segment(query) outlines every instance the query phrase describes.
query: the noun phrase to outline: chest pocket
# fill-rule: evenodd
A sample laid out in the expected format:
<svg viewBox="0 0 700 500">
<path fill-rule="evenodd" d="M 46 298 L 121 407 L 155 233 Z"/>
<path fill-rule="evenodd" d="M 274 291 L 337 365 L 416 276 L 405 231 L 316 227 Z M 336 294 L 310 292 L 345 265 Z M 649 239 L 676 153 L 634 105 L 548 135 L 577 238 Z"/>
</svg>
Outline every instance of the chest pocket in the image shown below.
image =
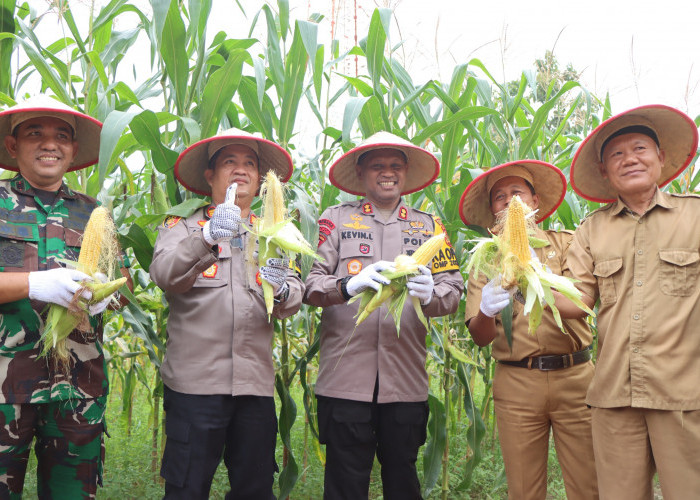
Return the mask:
<svg viewBox="0 0 700 500">
<path fill-rule="evenodd" d="M 66 227 L 64 234 L 66 246 L 65 253 L 65 259 L 73 261 L 78 261 L 80 251 L 82 244 L 83 232 L 70 228 Z"/>
<path fill-rule="evenodd" d="M 674 296 L 690 296 L 696 289 L 696 284 L 698 277 L 700 265 L 700 256 L 697 250 L 693 249 L 659 249 L 660 267 L 660 274 L 661 290 L 664 294 Z"/>
<path fill-rule="evenodd" d="M 38 270 L 38 229 L 35 215 L 26 213 L 15 213 L 4 210 L 0 215 L 0 268 L 9 272 L 29 272 Z"/>
<path fill-rule="evenodd" d="M 622 268 L 623 261 L 621 257 L 602 261 L 596 263 L 593 272 L 597 279 L 601 304 L 610 304 L 616 302 L 617 298 L 616 287 L 616 279 L 619 287 L 620 273 L 619 272 Z"/>
<path fill-rule="evenodd" d="M 375 261 L 374 257 L 375 253 L 375 246 L 373 241 L 353 240 L 348 241 L 343 241 L 340 247 L 338 268 L 336 272 L 337 276 L 356 275 L 365 267 Z"/>
</svg>

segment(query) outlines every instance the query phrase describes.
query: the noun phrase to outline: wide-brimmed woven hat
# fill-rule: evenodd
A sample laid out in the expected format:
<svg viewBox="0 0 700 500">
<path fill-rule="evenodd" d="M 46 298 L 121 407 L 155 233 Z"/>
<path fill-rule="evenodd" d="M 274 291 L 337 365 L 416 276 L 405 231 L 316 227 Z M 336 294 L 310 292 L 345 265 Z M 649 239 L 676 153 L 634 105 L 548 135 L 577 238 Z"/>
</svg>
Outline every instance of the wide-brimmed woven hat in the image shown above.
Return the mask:
<svg viewBox="0 0 700 500">
<path fill-rule="evenodd" d="M 329 179 L 333 185 L 346 192 L 361 196 L 366 194 L 364 187 L 357 175 L 356 166 L 361 155 L 370 151 L 378 149 L 394 149 L 403 152 L 407 159 L 408 169 L 406 175 L 406 180 L 402 195 L 419 191 L 432 183 L 439 174 L 440 165 L 436 157 L 425 149 L 421 148 L 402 138 L 383 131 L 374 134 L 339 158 L 331 167 L 329 171 Z"/>
<path fill-rule="evenodd" d="M 71 125 L 74 131 L 74 138 L 78 143 L 78 151 L 68 171 L 73 171 L 85 168 L 98 162 L 99 156 L 100 134 L 102 126 L 101 122 L 66 105 L 45 95 L 41 94 L 18 103 L 14 106 L 0 112 L 0 138 L 10 135 L 17 126 L 26 120 L 39 117 L 54 117 L 62 120 Z M 0 167 L 8 170 L 19 171 L 16 159 L 12 158 L 5 147 L 0 147 Z"/>
<path fill-rule="evenodd" d="M 679 175 L 692 160 L 697 150 L 698 142 L 698 130 L 692 119 L 679 110 L 663 105 L 647 105 L 623 112 L 603 122 L 585 138 L 575 155 L 570 169 L 570 179 L 574 191 L 588 200 L 605 203 L 617 200 L 617 194 L 607 179 L 603 178 L 600 170 L 601 160 L 601 148 L 611 136 L 628 127 L 642 126 L 652 130 L 657 135 L 659 148 L 665 152 L 664 166 L 657 184 L 662 187 Z"/>
<path fill-rule="evenodd" d="M 561 203 L 566 193 L 566 179 L 561 170 L 551 164 L 536 160 L 518 160 L 493 167 L 475 178 L 466 188 L 460 200 L 460 217 L 466 225 L 478 225 L 488 229 L 494 225 L 495 219 L 490 207 L 490 191 L 494 184 L 504 177 L 515 176 L 523 178 L 533 186 L 539 198 L 539 206 L 536 218 L 538 223 L 544 220 L 556 210 Z"/>
<path fill-rule="evenodd" d="M 273 170 L 280 178 L 282 182 L 288 181 L 293 171 L 292 159 L 289 153 L 276 143 L 235 128 L 231 128 L 209 138 L 201 140 L 186 149 L 179 155 L 174 168 L 175 176 L 184 187 L 195 193 L 210 196 L 211 188 L 204 177 L 204 173 L 212 156 L 218 151 L 226 146 L 238 144 L 247 146 L 257 154 L 261 176 L 265 175 L 268 170 Z"/>
</svg>

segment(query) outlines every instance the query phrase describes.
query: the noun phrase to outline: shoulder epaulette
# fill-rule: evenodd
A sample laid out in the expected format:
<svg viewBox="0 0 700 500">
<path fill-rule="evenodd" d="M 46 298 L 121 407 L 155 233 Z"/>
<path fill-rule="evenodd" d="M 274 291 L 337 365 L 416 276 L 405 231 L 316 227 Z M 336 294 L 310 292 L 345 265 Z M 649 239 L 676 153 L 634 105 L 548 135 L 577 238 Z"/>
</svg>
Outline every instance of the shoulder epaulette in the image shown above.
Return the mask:
<svg viewBox="0 0 700 500">
<path fill-rule="evenodd" d="M 688 192 L 690 193 L 665 193 L 667 194 L 674 197 L 681 198 L 691 198 L 700 199 L 700 193 L 692 193 Z"/>
</svg>

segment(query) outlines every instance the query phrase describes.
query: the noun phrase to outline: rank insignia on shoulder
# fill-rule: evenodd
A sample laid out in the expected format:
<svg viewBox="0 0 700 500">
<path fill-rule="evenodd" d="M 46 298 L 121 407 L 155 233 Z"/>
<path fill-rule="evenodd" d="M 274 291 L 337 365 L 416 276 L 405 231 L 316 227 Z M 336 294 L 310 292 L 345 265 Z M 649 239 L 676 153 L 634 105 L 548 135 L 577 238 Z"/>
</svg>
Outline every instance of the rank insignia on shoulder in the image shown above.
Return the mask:
<svg viewBox="0 0 700 500">
<path fill-rule="evenodd" d="M 206 223 L 206 221 L 204 220 L 200 220 L 197 222 L 200 227 L 204 227 Z"/>
<path fill-rule="evenodd" d="M 205 278 L 215 278 L 218 271 L 218 266 L 215 262 L 207 269 L 201 275 Z"/>
<path fill-rule="evenodd" d="M 213 215 L 215 208 L 215 206 L 211 205 L 213 206 L 210 206 L 206 209 L 205 214 L 207 218 L 211 218 L 212 214 Z"/>
<path fill-rule="evenodd" d="M 398 218 L 401 220 L 407 220 L 408 214 L 406 207 L 402 206 L 401 206 L 399 210 Z"/>
<path fill-rule="evenodd" d="M 162 226 L 166 228 L 171 228 L 175 226 L 181 219 L 181 217 L 177 216 L 168 216 L 163 222 Z"/>
<path fill-rule="evenodd" d="M 370 245 L 369 245 L 365 243 L 361 243 L 359 246 L 359 249 L 360 253 L 364 254 L 368 254 L 370 251 Z"/>
<path fill-rule="evenodd" d="M 371 204 L 372 203 L 367 202 L 362 205 L 362 212 L 366 214 L 373 214 L 373 208 Z"/>
<path fill-rule="evenodd" d="M 357 275 L 362 269 L 362 264 L 359 260 L 355 259 L 351 259 L 347 264 L 347 266 L 348 274 L 353 275 Z"/>
</svg>

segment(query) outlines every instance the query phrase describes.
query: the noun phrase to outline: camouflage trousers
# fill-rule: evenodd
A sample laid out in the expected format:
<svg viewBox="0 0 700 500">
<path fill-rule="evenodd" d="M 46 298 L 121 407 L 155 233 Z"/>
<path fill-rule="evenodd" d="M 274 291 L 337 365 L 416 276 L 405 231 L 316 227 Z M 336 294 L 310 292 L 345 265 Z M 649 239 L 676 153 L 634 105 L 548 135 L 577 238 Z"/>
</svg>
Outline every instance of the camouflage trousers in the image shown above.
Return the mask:
<svg viewBox="0 0 700 500">
<path fill-rule="evenodd" d="M 24 481 L 32 440 L 36 438 L 34 448 L 37 459 L 37 497 L 43 499 L 72 499 L 95 498 L 97 487 L 102 484 L 102 466 L 104 458 L 104 419 L 106 396 L 94 399 L 78 399 L 39 404 L 0 404 L 0 499 L 18 499 L 22 497 Z"/>
</svg>

